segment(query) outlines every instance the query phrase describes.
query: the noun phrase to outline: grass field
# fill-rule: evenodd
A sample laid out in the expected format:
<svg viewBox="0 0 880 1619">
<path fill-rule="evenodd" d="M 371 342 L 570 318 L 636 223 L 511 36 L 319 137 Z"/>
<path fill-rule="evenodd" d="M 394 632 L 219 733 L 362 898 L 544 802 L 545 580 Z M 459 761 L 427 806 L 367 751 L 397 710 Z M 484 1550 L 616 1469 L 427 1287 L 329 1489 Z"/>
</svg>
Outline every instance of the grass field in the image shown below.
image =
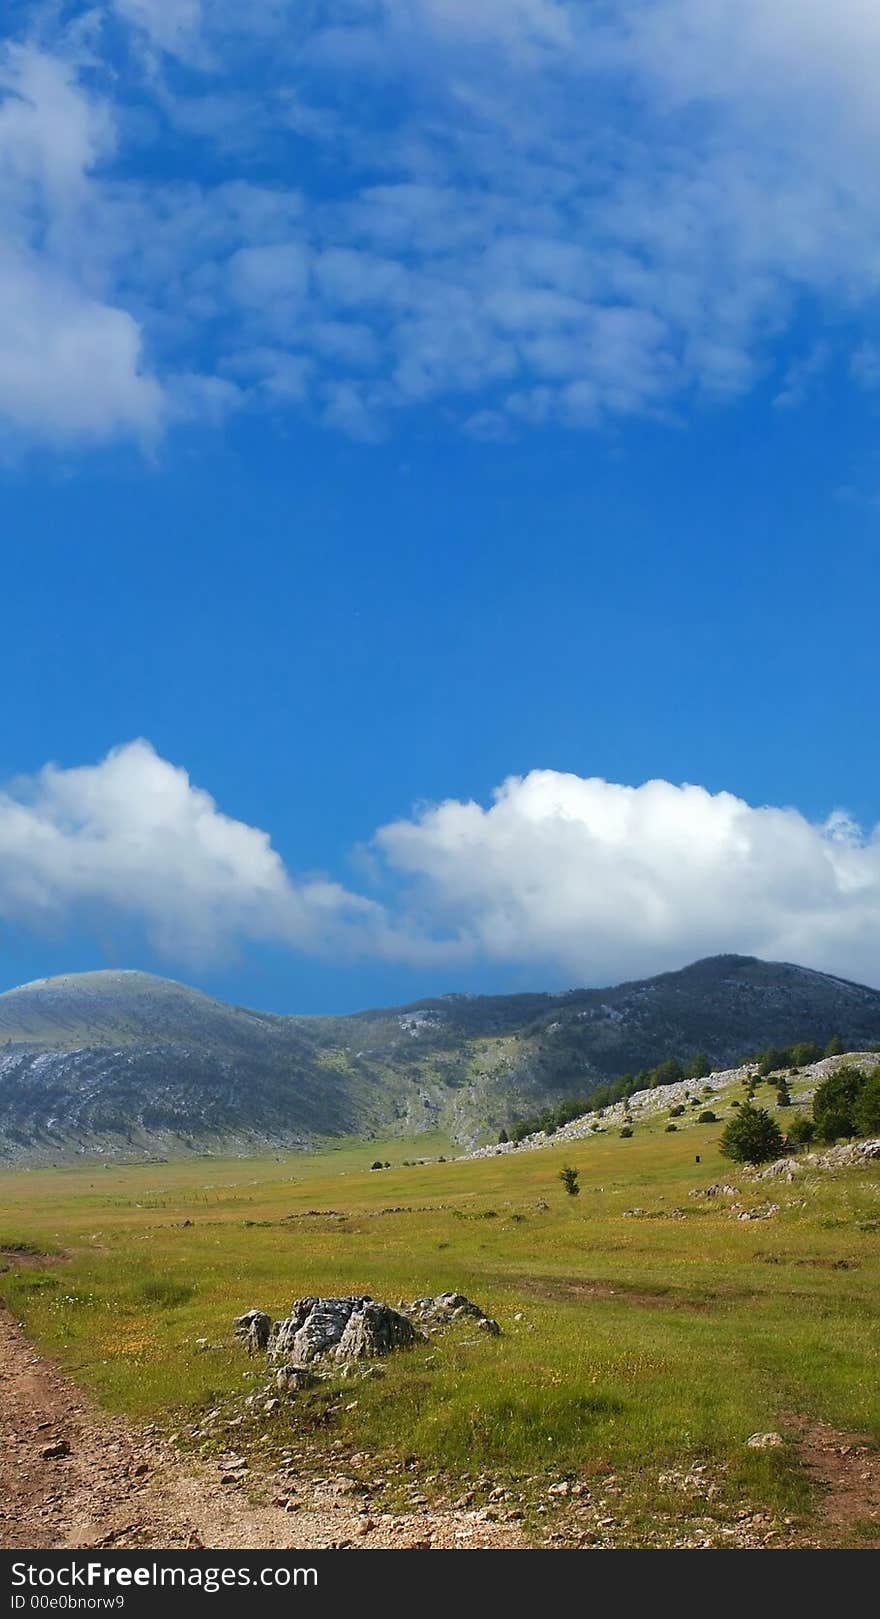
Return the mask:
<svg viewBox="0 0 880 1619">
<path fill-rule="evenodd" d="M 474 1161 L 402 1166 L 401 1159 L 449 1153 L 442 1139 L 339 1145 L 317 1154 L 274 1158 L 10 1172 L 0 1176 L 0 1248 L 17 1249 L 0 1291 L 33 1337 L 109 1407 L 186 1433 L 208 1407 L 231 1410 L 254 1385 L 254 1367 L 230 1338 L 232 1317 L 254 1304 L 280 1317 L 298 1294 L 367 1292 L 391 1302 L 448 1289 L 463 1291 L 499 1320 L 502 1337 L 460 1331 L 390 1360 L 381 1381 L 359 1383 L 353 1410 L 326 1386 L 291 1403 L 271 1441 L 416 1460 L 426 1478 L 613 1477 L 625 1503 L 630 1540 L 638 1544 L 643 1525 L 682 1513 L 673 1479 L 701 1464 L 715 1483 L 700 1509 L 719 1523 L 745 1506 L 784 1515 L 808 1527 L 815 1505 L 793 1445 L 764 1452 L 744 1448 L 748 1434 L 775 1429 L 788 1438 L 805 1418 L 880 1440 L 880 1184 L 870 1167 L 807 1175 L 791 1183 L 756 1183 L 717 1153 L 721 1126 L 686 1121 L 672 1134 L 662 1113 L 625 1140 L 610 1132 L 576 1144 Z M 720 1179 L 740 1187 L 742 1206 L 781 1205 L 772 1218 L 745 1222 L 731 1215 L 728 1199 L 691 1198 L 689 1192 Z M 581 1196 L 568 1198 L 557 1178 L 564 1162 L 580 1169 Z M 850 1538 L 861 1544 L 874 1531 L 855 1523 Z M 369 1170 L 375 1157 L 392 1160 L 392 1169 Z M 729 1097 L 712 1104 L 729 1117 Z"/>
</svg>

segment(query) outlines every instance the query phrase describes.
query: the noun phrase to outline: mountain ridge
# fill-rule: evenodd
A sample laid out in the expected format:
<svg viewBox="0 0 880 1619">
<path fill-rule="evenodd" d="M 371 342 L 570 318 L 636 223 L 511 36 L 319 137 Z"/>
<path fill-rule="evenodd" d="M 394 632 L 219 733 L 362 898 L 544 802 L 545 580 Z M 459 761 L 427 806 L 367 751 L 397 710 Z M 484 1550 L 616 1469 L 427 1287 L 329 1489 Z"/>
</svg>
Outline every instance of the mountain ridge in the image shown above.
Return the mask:
<svg viewBox="0 0 880 1619">
<path fill-rule="evenodd" d="M 0 993 L 0 1156 L 15 1160 L 88 1154 L 123 1155 L 301 1145 L 326 1135 L 414 1134 L 437 1128 L 469 1146 L 546 1102 L 590 1092 L 623 1072 L 636 1072 L 673 1055 L 686 1062 L 700 1050 L 720 1068 L 770 1044 L 841 1037 L 855 1048 L 880 1042 L 880 991 L 817 970 L 745 956 L 720 954 L 653 977 L 605 987 L 487 996 L 449 994 L 337 1016 L 282 1015 L 229 1004 L 170 979 L 132 969 L 107 969 L 36 980 Z"/>
</svg>

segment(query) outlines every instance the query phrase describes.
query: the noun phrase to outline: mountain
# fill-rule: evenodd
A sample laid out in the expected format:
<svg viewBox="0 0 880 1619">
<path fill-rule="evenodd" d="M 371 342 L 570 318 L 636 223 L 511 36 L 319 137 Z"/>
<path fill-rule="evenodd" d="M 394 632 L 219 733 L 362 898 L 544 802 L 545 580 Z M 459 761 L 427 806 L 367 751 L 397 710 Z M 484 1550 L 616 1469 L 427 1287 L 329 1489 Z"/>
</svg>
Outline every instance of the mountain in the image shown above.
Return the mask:
<svg viewBox="0 0 880 1619">
<path fill-rule="evenodd" d="M 685 1061 L 701 1050 L 719 1068 L 770 1045 L 840 1036 L 853 1049 L 880 1041 L 880 991 L 797 966 L 731 955 L 708 958 L 677 971 L 607 989 L 491 996 L 449 995 L 343 1017 L 278 1016 L 232 1006 L 175 982 L 134 971 L 100 971 L 36 981 L 0 995 L 0 1157 L 56 1161 L 81 1152 L 131 1156 L 302 1144 L 317 1135 L 407 1133 L 438 1127 L 468 1143 L 564 1095 L 588 1096 L 602 1082 L 673 1056 Z"/>
</svg>

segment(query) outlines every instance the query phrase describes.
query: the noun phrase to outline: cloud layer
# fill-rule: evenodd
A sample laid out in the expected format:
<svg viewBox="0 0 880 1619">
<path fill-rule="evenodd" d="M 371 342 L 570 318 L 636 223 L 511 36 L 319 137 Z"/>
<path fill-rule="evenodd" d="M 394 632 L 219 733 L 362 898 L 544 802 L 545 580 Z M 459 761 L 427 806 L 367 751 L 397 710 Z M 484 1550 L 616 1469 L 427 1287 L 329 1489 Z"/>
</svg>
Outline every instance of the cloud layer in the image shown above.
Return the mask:
<svg viewBox="0 0 880 1619">
<path fill-rule="evenodd" d="M 835 362 L 867 381 L 862 356 L 876 344 L 880 195 L 874 182 L 880 23 L 869 0 L 646 0 L 585 6 L 576 0 L 310 0 L 243 8 L 226 0 L 98 0 L 62 26 L 56 6 L 13 4 L 0 62 L 0 276 L 0 419 L 9 435 L 65 443 L 127 436 L 150 442 L 173 420 L 221 416 L 230 410 L 294 411 L 363 439 L 389 431 L 402 414 L 437 404 L 472 435 L 494 438 L 547 423 L 581 428 L 635 414 L 663 415 L 741 394 L 767 375 L 790 406 Z"/>
<path fill-rule="evenodd" d="M 171 962 L 204 963 L 258 940 L 318 955 L 383 958 L 465 975 L 469 963 L 532 968 L 538 981 L 605 983 L 671 968 L 711 952 L 734 951 L 784 959 L 880 985 L 880 827 L 866 837 L 843 812 L 816 826 L 792 808 L 752 807 L 734 795 L 654 780 L 636 788 L 544 770 L 509 779 L 496 792 L 491 806 L 451 800 L 380 828 L 371 841 L 376 865 L 374 892 L 361 895 L 328 878 L 294 878 L 265 832 L 224 816 L 209 795 L 141 740 L 117 748 L 99 764 L 64 770 L 51 765 L 0 794 L 0 918 L 34 928 L 91 927 L 99 937 L 140 929 L 158 957 Z"/>
</svg>

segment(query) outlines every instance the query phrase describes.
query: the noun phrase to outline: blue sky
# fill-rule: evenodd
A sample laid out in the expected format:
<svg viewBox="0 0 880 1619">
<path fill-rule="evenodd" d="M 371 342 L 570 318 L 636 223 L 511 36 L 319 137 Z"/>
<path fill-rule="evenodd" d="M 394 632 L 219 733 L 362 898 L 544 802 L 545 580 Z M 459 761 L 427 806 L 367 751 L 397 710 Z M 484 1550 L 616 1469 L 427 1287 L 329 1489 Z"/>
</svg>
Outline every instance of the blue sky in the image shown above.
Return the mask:
<svg viewBox="0 0 880 1619">
<path fill-rule="evenodd" d="M 782 956 L 880 985 L 880 787 L 876 605 L 880 535 L 877 112 L 880 22 L 872 6 L 795 1 L 658 0 L 585 8 L 554 0 L 379 0 L 241 9 L 221 0 L 116 0 L 115 5 L 13 5 L 0 63 L 0 477 L 4 565 L 0 755 L 0 983 L 111 963 L 170 973 L 237 1000 L 284 1010 L 337 1010 L 435 992 L 614 981 L 727 948 Z"/>
</svg>

